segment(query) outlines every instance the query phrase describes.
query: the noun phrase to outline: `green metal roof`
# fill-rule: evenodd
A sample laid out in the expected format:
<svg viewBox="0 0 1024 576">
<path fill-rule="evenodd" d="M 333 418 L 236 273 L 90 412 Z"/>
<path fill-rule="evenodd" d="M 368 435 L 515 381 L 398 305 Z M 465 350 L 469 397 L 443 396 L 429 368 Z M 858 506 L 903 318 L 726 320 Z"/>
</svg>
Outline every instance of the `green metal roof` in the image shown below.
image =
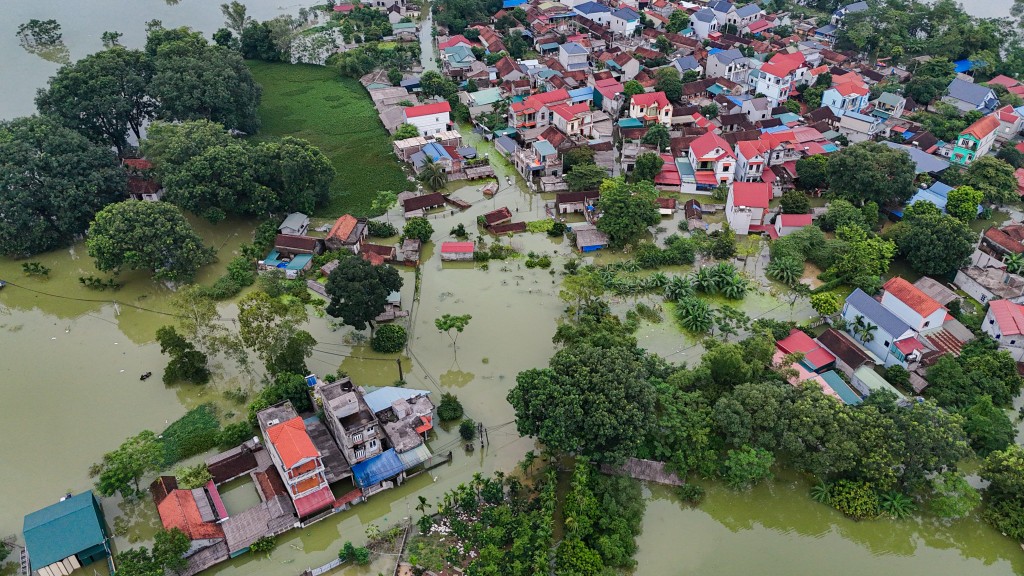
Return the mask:
<svg viewBox="0 0 1024 576">
<path fill-rule="evenodd" d="M 904 395 L 889 383 L 869 366 L 862 366 L 854 371 L 854 377 L 866 386 L 872 392 L 880 390 L 887 390 L 893 393 L 899 399 L 903 399 Z"/>
<path fill-rule="evenodd" d="M 23 530 L 25 541 L 33 571 L 101 544 L 106 540 L 98 503 L 90 490 L 82 493 L 32 513 L 24 517 Z"/>
<path fill-rule="evenodd" d="M 404 22 L 400 22 L 392 25 L 392 31 L 407 30 L 416 30 L 416 24 L 411 22 L 406 23 Z"/>
<path fill-rule="evenodd" d="M 470 95 L 475 105 L 480 106 L 492 104 L 501 100 L 502 98 L 501 90 L 498 88 L 486 88 L 488 89 L 479 90 L 471 94 Z"/>
</svg>

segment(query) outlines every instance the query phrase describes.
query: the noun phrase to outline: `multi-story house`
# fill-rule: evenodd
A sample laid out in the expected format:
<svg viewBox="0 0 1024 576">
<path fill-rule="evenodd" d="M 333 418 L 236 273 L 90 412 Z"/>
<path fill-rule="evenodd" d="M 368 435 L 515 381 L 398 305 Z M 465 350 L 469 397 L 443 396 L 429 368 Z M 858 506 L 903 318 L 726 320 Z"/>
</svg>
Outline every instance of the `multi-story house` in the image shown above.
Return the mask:
<svg viewBox="0 0 1024 576">
<path fill-rule="evenodd" d="M 885 120 L 892 118 L 900 118 L 904 111 L 906 103 L 906 98 L 902 96 L 889 92 L 883 92 L 873 103 L 872 115 L 877 116 Z"/>
<path fill-rule="evenodd" d="M 761 182 L 734 182 L 730 187 L 725 205 L 726 218 L 732 230 L 738 235 L 746 235 L 753 231 L 764 231 L 764 217 L 772 197 L 772 192 L 769 184 Z"/>
<path fill-rule="evenodd" d="M 583 102 L 571 105 L 567 104 L 560 104 L 551 108 L 554 113 L 553 125 L 567 135 L 572 135 L 579 134 L 587 137 L 591 137 L 593 132 L 593 115 L 588 104 Z"/>
<path fill-rule="evenodd" d="M 448 101 L 403 108 L 404 122 L 415 126 L 424 137 L 433 135 L 450 129 L 451 123 L 450 117 L 451 107 Z"/>
<path fill-rule="evenodd" d="M 568 71 L 583 70 L 589 68 L 589 64 L 588 59 L 589 53 L 584 47 L 577 43 L 573 42 L 568 42 L 559 46 L 558 59 L 560 64 Z"/>
<path fill-rule="evenodd" d="M 314 395 L 324 412 L 324 420 L 350 466 L 354 466 L 381 453 L 384 449 L 379 423 L 363 398 L 363 393 L 347 377 L 333 382 L 318 381 L 314 389 Z"/>
<path fill-rule="evenodd" d="M 760 140 L 737 142 L 735 148 L 737 163 L 735 177 L 735 181 L 742 182 L 756 182 L 761 181 L 767 162 L 768 145 Z"/>
<path fill-rule="evenodd" d="M 690 16 L 690 25 L 696 37 L 702 40 L 708 39 L 711 34 L 718 31 L 720 25 L 714 12 L 708 8 L 703 8 Z"/>
<path fill-rule="evenodd" d="M 996 140 L 1004 142 L 1018 136 L 1024 124 L 1024 119 L 1011 105 L 1007 105 L 996 110 L 995 115 L 999 120 L 1000 124 L 996 134 Z"/>
<path fill-rule="evenodd" d="M 554 115 L 550 107 L 568 102 L 571 98 L 567 90 L 560 89 L 530 96 L 524 100 L 511 105 L 509 111 L 509 126 L 518 130 L 524 130 L 534 127 L 543 127 L 551 125 Z"/>
<path fill-rule="evenodd" d="M 658 92 L 639 94 L 632 95 L 630 102 L 629 117 L 641 120 L 646 124 L 661 123 L 667 127 L 671 126 L 673 108 L 664 92 Z"/>
<path fill-rule="evenodd" d="M 990 301 L 988 310 L 982 324 L 982 330 L 997 341 L 1000 350 L 1007 350 L 1015 360 L 1019 362 L 1024 361 L 1024 306 L 1008 300 L 999 299 Z"/>
<path fill-rule="evenodd" d="M 611 10 L 608 6 L 592 1 L 588 1 L 577 5 L 573 8 L 576 13 L 585 18 L 603 25 L 607 25 L 609 21 Z"/>
<path fill-rule="evenodd" d="M 709 191 L 721 184 L 732 184 L 735 174 L 736 159 L 731 147 L 721 136 L 712 132 L 708 132 L 691 142 L 688 152 L 688 160 L 694 171 L 694 176 L 696 183 L 696 189 L 700 191 Z"/>
<path fill-rule="evenodd" d="M 525 179 L 530 180 L 535 177 L 550 176 L 559 176 L 562 172 L 562 160 L 555 147 L 549 142 L 545 140 L 537 140 L 527 147 L 520 147 L 513 156 L 513 162 L 519 172 Z"/>
<path fill-rule="evenodd" d="M 989 152 L 995 142 L 1000 124 L 998 117 L 993 114 L 979 119 L 958 135 L 950 160 L 954 163 L 965 166 Z"/>
<path fill-rule="evenodd" d="M 915 331 L 919 333 L 926 333 L 942 329 L 947 315 L 947 309 L 934 299 L 906 280 L 900 277 L 894 277 L 884 284 L 881 303 L 884 307 L 896 315 Z"/>
<path fill-rule="evenodd" d="M 862 345 L 879 359 L 886 366 L 899 365 L 905 368 L 910 363 L 920 359 L 921 352 L 926 347 L 916 338 L 916 331 L 898 316 L 869 295 L 858 288 L 846 299 L 842 312 L 849 333 Z"/>
<path fill-rule="evenodd" d="M 608 23 L 612 32 L 626 36 L 632 36 L 636 30 L 640 23 L 640 14 L 628 7 L 623 7 L 611 11 L 608 17 Z"/>
<path fill-rule="evenodd" d="M 259 425 L 267 442 L 268 451 L 277 471 L 287 488 L 290 497 L 300 518 L 304 518 L 331 507 L 334 503 L 335 499 L 328 483 L 326 471 L 321 453 L 312 442 L 303 420 L 296 412 L 289 401 L 261 410 L 257 415 Z"/>
<path fill-rule="evenodd" d="M 759 69 L 750 71 L 748 75 L 748 83 L 755 94 L 762 94 L 770 100 L 774 107 L 787 100 L 798 78 L 806 75 L 807 69 L 804 55 L 800 52 L 779 53 L 774 56 Z"/>
<path fill-rule="evenodd" d="M 617 116 L 623 104 L 623 84 L 614 78 L 606 78 L 595 82 L 593 94 L 595 107 L 611 115 Z"/>
<path fill-rule="evenodd" d="M 750 58 L 744 56 L 738 49 L 733 48 L 708 55 L 706 62 L 706 78 L 722 78 L 746 86 L 748 82 L 748 76 L 752 66 Z"/>
<path fill-rule="evenodd" d="M 838 117 L 845 112 L 854 112 L 859 113 L 868 105 L 870 92 L 864 82 L 850 81 L 834 85 L 823 92 L 821 106 L 829 106 Z"/>
</svg>

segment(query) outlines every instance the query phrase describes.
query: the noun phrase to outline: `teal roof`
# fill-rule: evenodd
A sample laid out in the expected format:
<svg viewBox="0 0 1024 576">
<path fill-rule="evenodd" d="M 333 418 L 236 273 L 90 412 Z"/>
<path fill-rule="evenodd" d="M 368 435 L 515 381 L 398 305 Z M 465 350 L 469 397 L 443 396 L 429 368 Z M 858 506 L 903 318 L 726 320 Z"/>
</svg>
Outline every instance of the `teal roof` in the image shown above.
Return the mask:
<svg viewBox="0 0 1024 576">
<path fill-rule="evenodd" d="M 534 141 L 533 146 L 534 150 L 539 154 L 543 156 L 548 156 L 556 153 L 556 149 L 546 140 L 539 140 L 535 142 Z"/>
<path fill-rule="evenodd" d="M 714 84 L 707 89 L 708 92 L 714 95 L 717 95 L 725 92 L 725 88 L 717 84 Z"/>
<path fill-rule="evenodd" d="M 621 128 L 638 128 L 643 127 L 643 123 L 641 120 L 634 118 L 621 118 L 618 123 Z"/>
<path fill-rule="evenodd" d="M 400 22 L 392 25 L 392 31 L 407 30 L 416 30 L 416 24 L 411 22 L 405 23 L 407 22 Z"/>
<path fill-rule="evenodd" d="M 281 261 L 280 254 L 276 249 L 270 251 L 264 259 L 264 266 L 288 270 L 302 270 L 312 260 L 313 256 L 308 254 L 301 254 L 294 256 L 289 262 Z"/>
<path fill-rule="evenodd" d="M 91 491 L 87 491 L 32 513 L 24 517 L 23 531 L 32 571 L 102 544 L 105 539 L 105 531 L 100 514 L 99 505 Z"/>
<path fill-rule="evenodd" d="M 862 400 L 842 379 L 836 372 L 831 370 L 820 375 L 825 382 L 837 393 L 845 404 L 852 405 L 860 404 Z"/>
<path fill-rule="evenodd" d="M 501 100 L 502 96 L 500 88 L 487 88 L 473 93 L 470 95 L 475 105 L 480 106 L 492 104 Z"/>
<path fill-rule="evenodd" d="M 854 377 L 867 387 L 871 393 L 880 390 L 887 390 L 893 393 L 899 399 L 903 399 L 904 395 L 870 367 L 866 366 L 862 366 L 854 371 Z"/>
<path fill-rule="evenodd" d="M 785 113 L 773 116 L 778 119 L 785 124 L 788 124 L 792 122 L 796 122 L 800 120 L 800 116 L 796 115 L 791 112 L 787 112 Z"/>
</svg>

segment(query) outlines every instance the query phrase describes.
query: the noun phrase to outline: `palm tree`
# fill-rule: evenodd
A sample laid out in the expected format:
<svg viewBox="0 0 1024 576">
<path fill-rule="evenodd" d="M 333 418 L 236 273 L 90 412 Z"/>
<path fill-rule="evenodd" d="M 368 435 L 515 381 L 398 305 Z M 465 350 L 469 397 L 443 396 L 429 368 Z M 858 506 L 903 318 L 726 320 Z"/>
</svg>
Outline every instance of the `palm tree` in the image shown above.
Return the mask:
<svg viewBox="0 0 1024 576">
<path fill-rule="evenodd" d="M 692 280 L 695 287 L 702 292 L 709 294 L 716 294 L 718 287 L 715 276 L 711 267 L 704 267 L 700 269 L 693 275 Z"/>
<path fill-rule="evenodd" d="M 810 493 L 812 499 L 817 502 L 823 504 L 830 504 L 831 500 L 831 485 L 823 481 L 819 481 L 816 485 L 811 488 Z"/>
<path fill-rule="evenodd" d="M 778 258 L 771 261 L 765 271 L 768 277 L 787 285 L 791 286 L 797 283 L 803 272 L 803 264 L 794 258 Z"/>
<path fill-rule="evenodd" d="M 1024 270 L 1024 254 L 1016 253 L 1006 255 L 1003 259 L 1004 264 L 1005 263 L 1008 272 L 1017 274 Z"/>
<path fill-rule="evenodd" d="M 866 344 L 874 340 L 874 331 L 878 329 L 878 326 L 870 323 L 867 323 L 861 332 L 860 336 L 862 341 Z"/>
<path fill-rule="evenodd" d="M 733 275 L 722 279 L 720 284 L 722 294 L 727 298 L 735 300 L 741 299 L 744 297 L 748 287 L 747 282 L 745 279 L 737 275 Z"/>
<path fill-rule="evenodd" d="M 692 297 L 687 297 L 678 302 L 676 310 L 676 317 L 682 327 L 687 330 L 694 333 L 705 333 L 711 330 L 714 324 L 714 316 L 710 308 L 707 303 L 700 299 Z"/>
<path fill-rule="evenodd" d="M 430 507 L 431 505 L 427 503 L 427 499 L 423 496 L 418 496 L 419 504 L 414 508 L 419 512 L 424 514 L 426 513 L 426 509 Z"/>
<path fill-rule="evenodd" d="M 882 495 L 879 502 L 880 508 L 892 517 L 896 519 L 901 519 L 909 517 L 915 511 L 915 506 L 912 500 L 907 496 L 898 492 L 889 492 Z"/>
<path fill-rule="evenodd" d="M 694 289 L 692 281 L 689 277 L 681 276 L 672 276 L 664 288 L 664 293 L 665 299 L 671 302 L 675 302 L 683 298 L 689 297 L 694 294 Z"/>
<path fill-rule="evenodd" d="M 523 460 L 520 462 L 519 466 L 524 476 L 526 476 L 528 472 L 531 468 L 537 457 L 536 453 L 532 450 L 530 450 L 523 456 Z"/>
<path fill-rule="evenodd" d="M 429 157 L 426 157 L 420 173 L 417 177 L 423 184 L 432 190 L 436 191 L 444 187 L 447 183 L 448 177 L 443 166 Z"/>
</svg>

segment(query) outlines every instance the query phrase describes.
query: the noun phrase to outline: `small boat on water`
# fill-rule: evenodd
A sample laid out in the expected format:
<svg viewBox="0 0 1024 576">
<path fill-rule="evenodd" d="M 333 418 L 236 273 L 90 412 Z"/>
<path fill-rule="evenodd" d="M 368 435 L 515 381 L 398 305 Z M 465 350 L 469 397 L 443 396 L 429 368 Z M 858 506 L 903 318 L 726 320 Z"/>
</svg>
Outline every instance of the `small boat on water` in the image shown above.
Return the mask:
<svg viewBox="0 0 1024 576">
<path fill-rule="evenodd" d="M 140 381 L 144 381 L 148 379 L 148 378 L 152 376 L 152 372 L 146 372 L 140 376 Z"/>
<path fill-rule="evenodd" d="M 0 280 L 0 289 L 2 289 L 7 285 L 6 281 Z"/>
</svg>

